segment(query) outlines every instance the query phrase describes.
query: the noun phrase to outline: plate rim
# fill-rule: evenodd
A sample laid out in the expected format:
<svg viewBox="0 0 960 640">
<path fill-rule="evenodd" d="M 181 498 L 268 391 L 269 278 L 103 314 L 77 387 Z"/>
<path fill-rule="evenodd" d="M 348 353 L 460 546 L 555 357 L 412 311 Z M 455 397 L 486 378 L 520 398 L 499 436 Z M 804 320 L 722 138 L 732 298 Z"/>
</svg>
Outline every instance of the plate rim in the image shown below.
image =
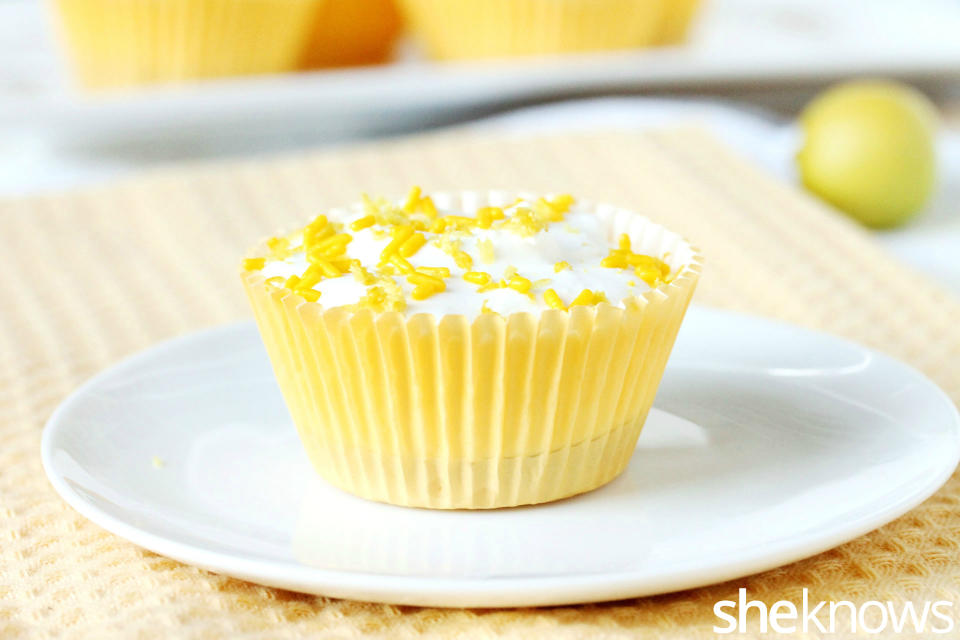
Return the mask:
<svg viewBox="0 0 960 640">
<path fill-rule="evenodd" d="M 249 319 L 210 327 L 169 338 L 119 360 L 86 380 L 63 399 L 44 424 L 41 440 L 41 459 L 44 472 L 57 494 L 77 512 L 100 527 L 147 550 L 202 569 L 267 586 L 327 596 L 412 606 L 487 608 L 506 607 L 555 606 L 641 597 L 710 585 L 758 573 L 807 558 L 857 538 L 900 517 L 931 497 L 952 475 L 960 461 L 960 414 L 951 398 L 926 375 L 907 363 L 848 339 L 772 318 L 693 304 L 693 313 L 741 318 L 768 323 L 866 351 L 893 364 L 931 389 L 949 411 L 954 445 L 953 455 L 948 459 L 915 490 L 894 503 L 800 543 L 794 538 L 782 538 L 761 546 L 767 550 L 747 558 L 737 556 L 705 567 L 692 567 L 652 578 L 637 571 L 549 576 L 461 578 L 395 575 L 319 568 L 273 560 L 251 558 L 238 553 L 206 549 L 153 533 L 97 508 L 70 485 L 53 460 L 53 443 L 73 405 L 104 379 L 134 365 L 160 351 L 227 332 L 249 331 L 253 321 Z"/>
</svg>

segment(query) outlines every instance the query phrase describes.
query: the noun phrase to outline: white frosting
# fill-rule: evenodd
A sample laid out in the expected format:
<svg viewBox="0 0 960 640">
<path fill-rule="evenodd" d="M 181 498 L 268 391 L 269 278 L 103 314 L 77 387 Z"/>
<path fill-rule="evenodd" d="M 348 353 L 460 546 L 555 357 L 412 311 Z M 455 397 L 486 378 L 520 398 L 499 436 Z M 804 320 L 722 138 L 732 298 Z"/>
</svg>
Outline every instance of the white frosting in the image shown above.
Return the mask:
<svg viewBox="0 0 960 640">
<path fill-rule="evenodd" d="M 473 265 L 469 270 L 487 272 L 496 280 L 503 278 L 508 267 L 515 267 L 518 274 L 535 283 L 530 296 L 510 288 L 498 288 L 478 293 L 478 285 L 463 280 L 462 275 L 468 270 L 458 267 L 452 257 L 432 242 L 438 235 L 424 232 L 429 242 L 408 260 L 415 267 L 447 267 L 452 275 L 445 279 L 446 290 L 423 300 L 415 300 L 410 295 L 413 288 L 402 275 L 392 276 L 406 294 L 406 314 L 428 313 L 437 315 L 454 314 L 476 317 L 484 307 L 504 315 L 516 312 L 539 312 L 550 307 L 543 301 L 543 291 L 553 289 L 567 305 L 584 289 L 604 292 L 609 303 L 623 307 L 623 299 L 641 294 L 650 288 L 631 270 L 600 267 L 601 261 L 615 245 L 609 225 L 592 211 L 575 203 L 562 221 L 550 223 L 547 229 L 527 237 L 506 229 L 471 229 L 471 235 L 458 236 L 461 249 L 473 257 Z M 347 247 L 347 256 L 360 260 L 365 267 L 373 269 L 379 261 L 382 250 L 390 241 L 390 237 L 377 237 L 374 227 L 352 232 L 348 224 L 365 214 L 360 207 L 327 213 L 329 220 L 347 223 L 345 231 L 354 237 Z M 321 293 L 318 302 L 327 308 L 356 304 L 367 291 L 367 287 L 350 274 L 339 277 L 323 279 L 313 288 Z M 262 271 L 265 278 L 301 275 L 309 265 L 303 252 L 297 251 L 285 260 L 268 260 Z M 435 197 L 440 214 L 473 215 L 476 208 L 467 199 L 462 210 L 451 209 L 449 198 Z M 494 247 L 494 261 L 485 264 L 476 243 L 488 239 Z M 562 260 L 572 267 L 555 273 L 555 264 Z M 536 283 L 546 279 L 550 283 Z"/>
</svg>

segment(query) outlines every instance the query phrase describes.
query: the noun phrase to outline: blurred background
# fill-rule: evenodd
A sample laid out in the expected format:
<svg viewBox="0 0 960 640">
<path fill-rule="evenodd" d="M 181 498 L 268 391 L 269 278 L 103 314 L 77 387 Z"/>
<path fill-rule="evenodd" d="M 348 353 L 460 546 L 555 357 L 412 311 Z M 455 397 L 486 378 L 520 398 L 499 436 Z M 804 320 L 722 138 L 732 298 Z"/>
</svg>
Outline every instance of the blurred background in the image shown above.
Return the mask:
<svg viewBox="0 0 960 640">
<path fill-rule="evenodd" d="M 857 221 L 906 261 L 960 292 L 960 0 L 327 0 L 0 0 L 0 198 L 93 184 L 147 169 L 191 161 L 280 153 L 455 126 L 513 134 L 609 128 L 633 129 L 694 122 L 706 127 L 764 167 Z"/>
</svg>

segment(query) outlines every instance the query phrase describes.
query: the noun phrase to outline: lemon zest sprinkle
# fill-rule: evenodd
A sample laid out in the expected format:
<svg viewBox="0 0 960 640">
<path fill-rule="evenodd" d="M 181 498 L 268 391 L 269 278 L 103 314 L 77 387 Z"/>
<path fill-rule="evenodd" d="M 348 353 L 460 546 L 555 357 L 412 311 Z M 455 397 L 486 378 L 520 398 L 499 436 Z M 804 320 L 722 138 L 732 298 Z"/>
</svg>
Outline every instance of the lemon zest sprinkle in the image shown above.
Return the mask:
<svg viewBox="0 0 960 640">
<path fill-rule="evenodd" d="M 445 267 L 418 267 L 418 271 L 440 278 L 447 278 L 451 276 L 449 268 Z"/>
</svg>

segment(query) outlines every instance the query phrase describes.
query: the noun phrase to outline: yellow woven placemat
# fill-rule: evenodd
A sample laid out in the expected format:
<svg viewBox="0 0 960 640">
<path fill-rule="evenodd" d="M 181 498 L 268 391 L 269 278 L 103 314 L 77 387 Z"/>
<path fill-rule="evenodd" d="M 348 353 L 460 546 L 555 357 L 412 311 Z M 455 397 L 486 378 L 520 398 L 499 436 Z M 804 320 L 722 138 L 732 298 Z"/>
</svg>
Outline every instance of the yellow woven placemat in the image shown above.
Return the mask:
<svg viewBox="0 0 960 640">
<path fill-rule="evenodd" d="M 960 610 L 960 482 L 955 476 L 938 494 L 907 515 L 873 533 L 816 557 L 742 580 L 676 594 L 612 603 L 528 610 L 443 610 L 331 600 L 261 587 L 189 567 L 142 550 L 84 520 L 57 497 L 44 478 L 39 459 L 40 429 L 55 406 L 84 379 L 121 357 L 173 335 L 249 315 L 236 274 L 236 259 L 255 240 L 331 205 L 353 200 L 361 190 L 398 195 L 415 182 L 429 189 L 497 187 L 563 191 L 633 207 L 685 234 L 701 246 L 708 260 L 698 302 L 767 315 L 850 337 L 913 363 L 960 400 L 960 302 L 882 252 L 866 234 L 793 190 L 768 179 L 701 133 L 691 130 L 642 135 L 611 133 L 527 139 L 492 139 L 463 134 L 404 140 L 282 159 L 165 171 L 120 184 L 64 194 L 0 202 L 0 302 L 0 637 L 233 638 L 353 637 L 364 632 L 399 638 L 427 635 L 442 637 L 712 637 L 714 601 L 735 598 L 739 586 L 760 600 L 799 599 L 804 586 L 815 600 L 950 600 Z"/>
</svg>

